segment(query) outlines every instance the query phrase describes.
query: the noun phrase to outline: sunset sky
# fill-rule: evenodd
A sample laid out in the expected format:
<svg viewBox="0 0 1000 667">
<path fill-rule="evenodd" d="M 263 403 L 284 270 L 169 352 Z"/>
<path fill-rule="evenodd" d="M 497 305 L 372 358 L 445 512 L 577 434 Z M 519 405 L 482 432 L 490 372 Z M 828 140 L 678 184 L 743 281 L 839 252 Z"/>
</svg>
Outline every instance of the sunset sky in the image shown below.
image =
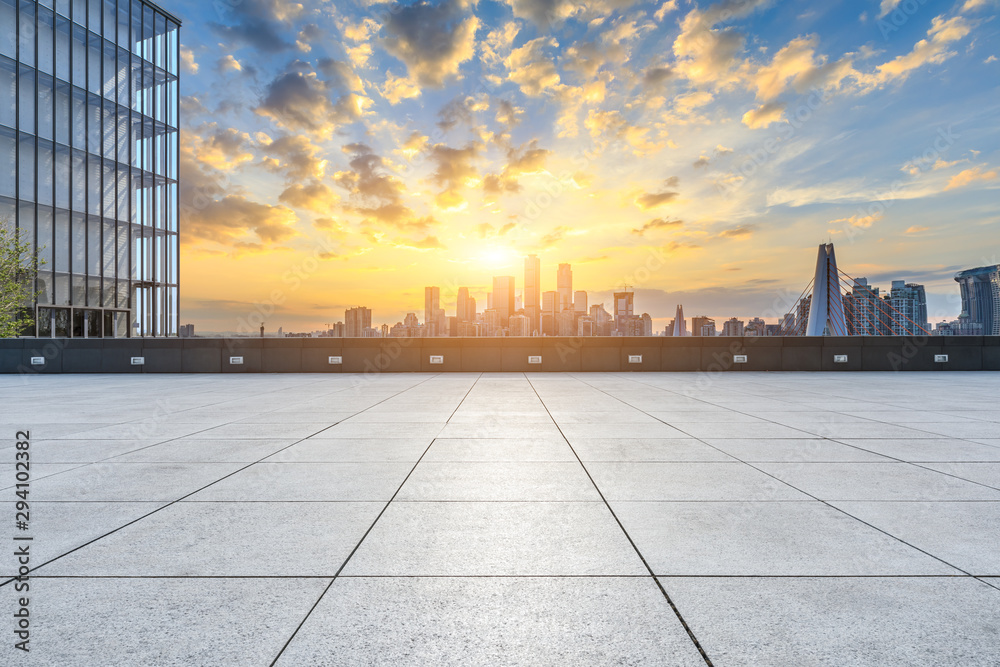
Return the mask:
<svg viewBox="0 0 1000 667">
<path fill-rule="evenodd" d="M 513 275 L 523 287 L 523 254 L 535 252 L 542 258 L 543 290 L 554 290 L 557 263 L 572 263 L 575 285 L 598 303 L 626 283 L 634 288 L 636 312 L 649 312 L 660 330 L 682 302 L 687 315 L 775 317 L 811 278 L 818 243 L 834 241 L 841 269 L 885 288 L 893 278 L 927 284 L 932 323 L 959 315 L 956 270 L 1000 262 L 1000 25 L 996 0 L 723 1 L 543 0 L 451 0 L 393 5 L 371 0 L 281 2 L 277 0 L 163 0 L 162 6 L 182 19 L 182 323 L 194 323 L 197 331 L 234 331 L 263 312 L 269 329 L 312 330 L 342 319 L 345 306 L 369 305 L 375 324 L 399 322 L 411 310 L 423 318 L 423 286 L 438 285 L 450 316 L 458 286 L 468 286 L 483 308 L 492 275 Z"/>
</svg>

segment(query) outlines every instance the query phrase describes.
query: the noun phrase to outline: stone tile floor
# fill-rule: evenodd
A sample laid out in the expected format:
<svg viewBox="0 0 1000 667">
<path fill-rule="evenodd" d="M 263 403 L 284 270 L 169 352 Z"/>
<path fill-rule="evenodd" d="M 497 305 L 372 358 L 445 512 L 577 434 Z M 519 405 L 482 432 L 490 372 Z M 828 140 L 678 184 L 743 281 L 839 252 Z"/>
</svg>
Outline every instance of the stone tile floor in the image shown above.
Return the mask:
<svg viewBox="0 0 1000 667">
<path fill-rule="evenodd" d="M 1000 665 L 1000 373 L 741 374 L 589 374 L 235 375 L 0 377 L 0 502 L 7 545 L 0 550 L 0 665 L 707 665 L 722 666 Z M 15 575 L 14 536 L 31 536 L 30 654 L 14 650 Z M 15 530 L 15 431 L 31 429 L 30 529 Z"/>
</svg>

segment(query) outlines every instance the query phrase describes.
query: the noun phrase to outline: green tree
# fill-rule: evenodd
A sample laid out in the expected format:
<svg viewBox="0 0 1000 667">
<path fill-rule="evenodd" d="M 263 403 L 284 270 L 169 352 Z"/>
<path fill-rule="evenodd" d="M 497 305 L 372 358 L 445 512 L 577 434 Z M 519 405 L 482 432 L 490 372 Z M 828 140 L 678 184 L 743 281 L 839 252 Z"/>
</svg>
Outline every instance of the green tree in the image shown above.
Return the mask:
<svg viewBox="0 0 1000 667">
<path fill-rule="evenodd" d="M 38 267 L 42 262 L 39 258 L 37 249 L 18 234 L 9 218 L 0 219 L 0 338 L 14 337 L 34 326 L 33 306 L 37 295 L 35 283 Z"/>
</svg>

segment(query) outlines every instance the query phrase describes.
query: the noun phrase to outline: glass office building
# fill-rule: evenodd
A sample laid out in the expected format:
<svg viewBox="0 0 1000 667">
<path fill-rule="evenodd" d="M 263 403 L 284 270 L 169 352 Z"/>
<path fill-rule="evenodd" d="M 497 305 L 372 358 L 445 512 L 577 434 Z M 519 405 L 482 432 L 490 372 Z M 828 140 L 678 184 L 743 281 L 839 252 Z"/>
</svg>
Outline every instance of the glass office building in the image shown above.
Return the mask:
<svg viewBox="0 0 1000 667">
<path fill-rule="evenodd" d="M 0 158 L 6 166 L 0 170 L 0 217 L 14 223 L 23 237 L 34 242 L 44 260 L 37 277 L 36 323 L 32 334 L 42 337 L 172 336 L 178 334 L 178 225 L 179 21 L 152 4 L 136 0 L 0 0 Z"/>
</svg>

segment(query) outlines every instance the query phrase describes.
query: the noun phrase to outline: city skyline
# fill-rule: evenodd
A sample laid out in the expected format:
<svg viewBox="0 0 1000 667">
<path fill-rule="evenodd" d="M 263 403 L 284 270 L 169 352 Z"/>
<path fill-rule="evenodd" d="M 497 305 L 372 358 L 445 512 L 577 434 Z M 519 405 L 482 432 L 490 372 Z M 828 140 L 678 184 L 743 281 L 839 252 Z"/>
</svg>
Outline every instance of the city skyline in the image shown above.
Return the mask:
<svg viewBox="0 0 1000 667">
<path fill-rule="evenodd" d="M 997 235 L 998 139 L 996 26 L 989 1 L 909 4 L 885 0 L 817 6 L 769 2 L 562 2 L 446 0 L 397 6 L 368 2 L 282 4 L 245 0 L 237 6 L 178 0 L 167 7 L 187 22 L 182 42 L 181 223 L 182 320 L 205 330 L 231 331 L 263 302 L 287 328 L 303 328 L 359 303 L 393 323 L 421 305 L 423 285 L 465 285 L 484 294 L 493 275 L 519 275 L 522 256 L 535 252 L 544 266 L 574 265 L 574 286 L 602 302 L 627 281 L 663 329 L 677 303 L 717 318 L 750 317 L 768 308 L 778 293 L 799 289 L 818 241 L 838 242 L 844 266 L 880 285 L 899 279 L 925 284 L 931 319 L 952 319 L 960 312 L 952 277 L 958 270 L 997 263 L 982 239 Z M 655 251 L 668 260 L 643 281 L 633 279 Z"/>
</svg>

